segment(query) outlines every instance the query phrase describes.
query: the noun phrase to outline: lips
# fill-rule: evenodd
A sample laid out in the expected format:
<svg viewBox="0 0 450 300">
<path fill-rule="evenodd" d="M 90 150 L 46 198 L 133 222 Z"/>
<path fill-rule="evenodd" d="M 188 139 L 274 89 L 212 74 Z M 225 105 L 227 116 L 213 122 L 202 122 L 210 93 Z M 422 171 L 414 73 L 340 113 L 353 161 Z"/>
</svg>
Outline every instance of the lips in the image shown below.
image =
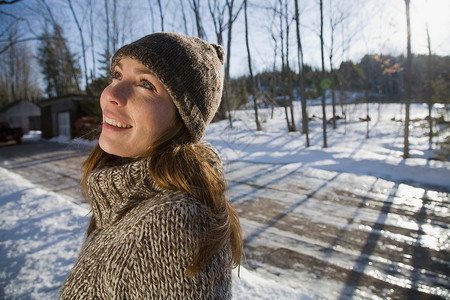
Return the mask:
<svg viewBox="0 0 450 300">
<path fill-rule="evenodd" d="M 120 128 L 130 128 L 133 126 L 126 124 L 125 124 L 119 121 L 117 121 L 113 119 L 107 118 L 109 117 L 104 116 L 104 122 L 112 126 Z"/>
</svg>

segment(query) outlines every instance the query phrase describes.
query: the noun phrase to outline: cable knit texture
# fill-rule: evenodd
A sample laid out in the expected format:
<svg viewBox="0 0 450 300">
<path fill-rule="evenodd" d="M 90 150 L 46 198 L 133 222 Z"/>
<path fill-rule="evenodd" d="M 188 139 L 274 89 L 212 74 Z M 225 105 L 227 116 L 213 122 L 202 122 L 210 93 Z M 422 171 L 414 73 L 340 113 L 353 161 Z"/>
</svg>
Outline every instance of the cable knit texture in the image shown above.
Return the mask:
<svg viewBox="0 0 450 300">
<path fill-rule="evenodd" d="M 93 215 L 98 226 L 89 236 L 83 245 L 77 261 L 61 289 L 60 299 L 231 299 L 231 249 L 229 245 L 224 249 L 202 270 L 193 277 L 187 276 L 185 272 L 194 255 L 196 244 L 204 232 L 212 225 L 212 220 L 205 208 L 199 201 L 186 194 L 167 190 L 159 186 L 150 178 L 147 158 L 117 166 L 104 167 L 93 171 L 87 179 L 87 196 L 92 203 Z"/>
</svg>

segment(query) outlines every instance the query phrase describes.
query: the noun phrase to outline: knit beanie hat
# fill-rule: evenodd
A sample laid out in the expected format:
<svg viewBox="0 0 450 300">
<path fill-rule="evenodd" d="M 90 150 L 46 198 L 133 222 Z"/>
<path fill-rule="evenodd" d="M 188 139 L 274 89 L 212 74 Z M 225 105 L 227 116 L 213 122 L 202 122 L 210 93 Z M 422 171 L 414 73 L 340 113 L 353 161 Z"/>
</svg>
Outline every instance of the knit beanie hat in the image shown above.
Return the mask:
<svg viewBox="0 0 450 300">
<path fill-rule="evenodd" d="M 111 69 L 115 67 L 123 57 L 127 57 L 137 60 L 149 69 L 165 87 L 172 98 L 176 107 L 190 134 L 192 142 L 199 142 L 204 135 L 206 127 L 212 119 L 219 106 L 222 94 L 223 83 L 222 68 L 224 60 L 224 50 L 220 45 L 212 44 L 198 38 L 172 33 L 155 33 L 146 36 L 119 49 L 112 58 Z"/>
</svg>

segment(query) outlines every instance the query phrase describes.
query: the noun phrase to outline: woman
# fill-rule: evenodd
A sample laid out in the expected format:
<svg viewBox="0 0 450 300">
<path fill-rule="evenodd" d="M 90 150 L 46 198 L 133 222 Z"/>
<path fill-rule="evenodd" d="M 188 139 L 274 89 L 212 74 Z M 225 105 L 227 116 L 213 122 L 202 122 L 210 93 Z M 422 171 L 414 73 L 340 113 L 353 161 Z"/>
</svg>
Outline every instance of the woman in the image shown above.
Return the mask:
<svg viewBox="0 0 450 300">
<path fill-rule="evenodd" d="M 222 88 L 223 49 L 197 38 L 168 33 L 157 33 L 145 37 L 119 49 L 111 61 L 112 83 L 105 88 L 100 98 L 103 122 L 99 143 L 85 162 L 82 188 L 92 208 L 93 214 L 81 252 L 61 290 L 60 299 L 231 299 L 231 268 L 239 265 L 242 252 L 242 240 L 240 224 L 236 213 L 225 197 L 226 189 L 221 162 L 214 148 L 201 140 L 220 103 Z"/>
</svg>

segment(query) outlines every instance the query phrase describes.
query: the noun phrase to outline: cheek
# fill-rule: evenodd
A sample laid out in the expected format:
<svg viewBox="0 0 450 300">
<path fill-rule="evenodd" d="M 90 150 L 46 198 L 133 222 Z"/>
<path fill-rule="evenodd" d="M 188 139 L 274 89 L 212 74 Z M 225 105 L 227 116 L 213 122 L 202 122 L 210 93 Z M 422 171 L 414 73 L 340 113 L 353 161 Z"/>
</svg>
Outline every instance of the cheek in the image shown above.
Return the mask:
<svg viewBox="0 0 450 300">
<path fill-rule="evenodd" d="M 176 109 L 170 99 L 170 102 L 162 101 L 151 106 L 146 109 L 139 112 L 142 123 L 143 122 L 154 132 L 159 134 L 160 133 L 167 130 L 169 127 L 173 126 L 175 118 L 176 113 Z"/>
<path fill-rule="evenodd" d="M 175 106 L 174 106 L 171 101 L 170 103 L 161 108 L 161 116 L 165 116 L 161 118 L 160 117 L 161 126 L 164 131 L 173 126 L 174 126 L 175 122 L 176 110 Z"/>
<path fill-rule="evenodd" d="M 103 110 L 103 108 L 106 102 L 107 97 L 111 96 L 110 95 L 109 90 L 109 85 L 105 87 L 102 92 L 99 99 L 100 106 Z"/>
</svg>

